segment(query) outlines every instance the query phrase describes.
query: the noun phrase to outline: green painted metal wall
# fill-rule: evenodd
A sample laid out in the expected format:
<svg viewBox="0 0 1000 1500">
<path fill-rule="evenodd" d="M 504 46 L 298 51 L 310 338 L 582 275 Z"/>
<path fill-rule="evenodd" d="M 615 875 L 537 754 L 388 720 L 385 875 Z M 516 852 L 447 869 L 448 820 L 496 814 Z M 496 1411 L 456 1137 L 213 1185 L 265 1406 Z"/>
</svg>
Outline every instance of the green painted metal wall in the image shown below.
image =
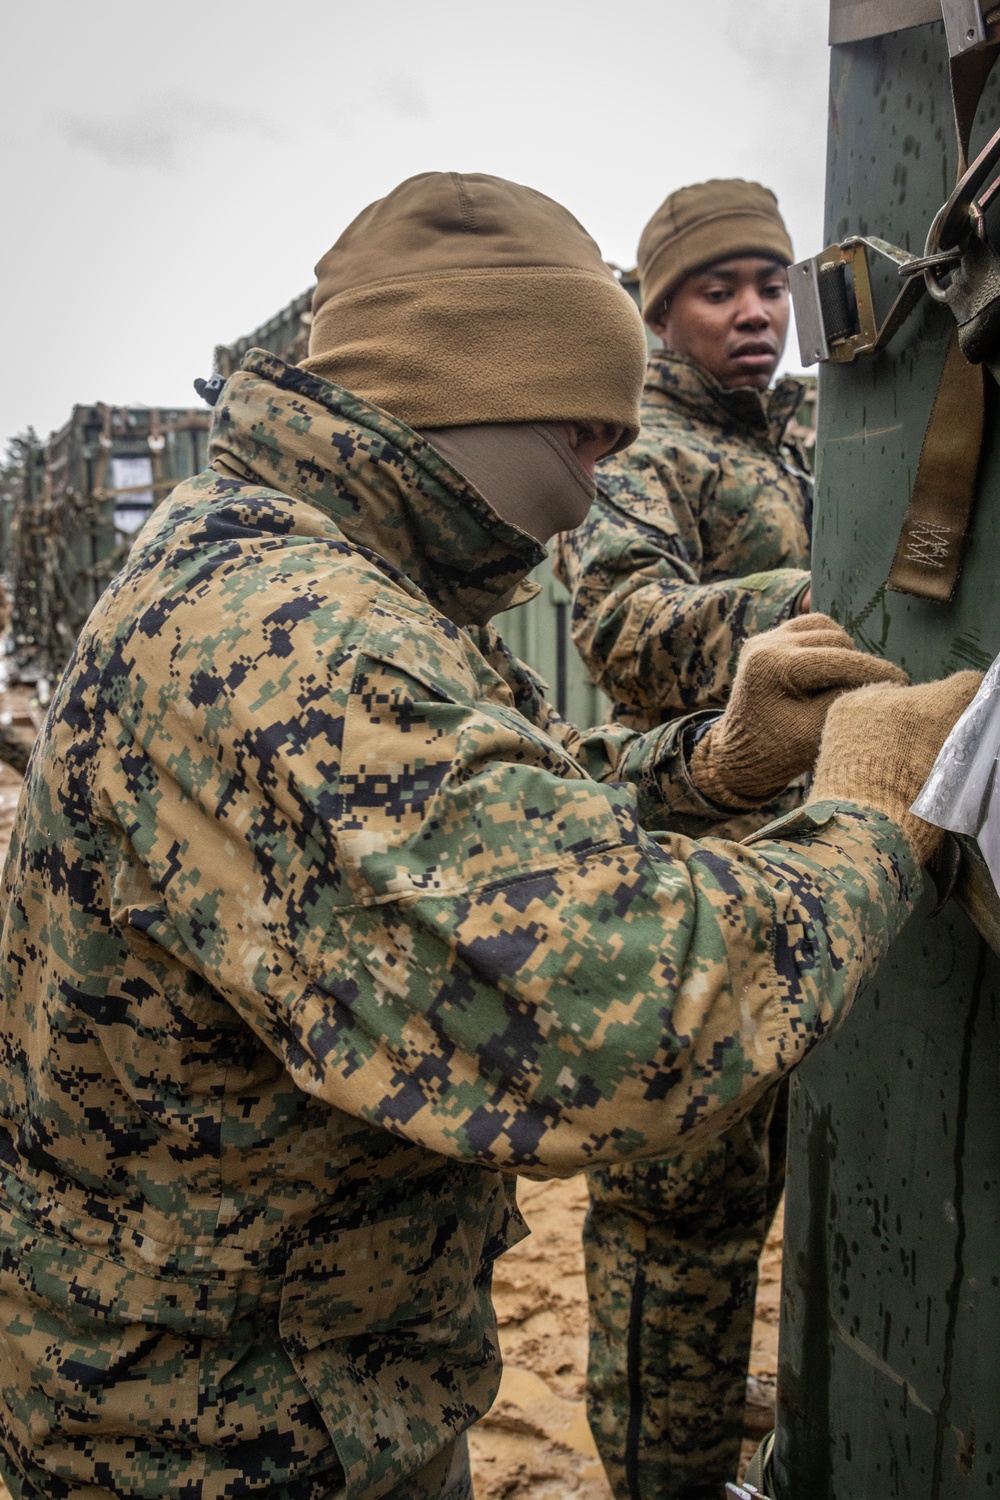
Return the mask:
<svg viewBox="0 0 1000 1500">
<path fill-rule="evenodd" d="M 606 722 L 610 713 L 610 701 L 591 681 L 571 639 L 570 630 L 570 594 L 555 577 L 547 560 L 530 575 L 540 586 L 540 593 L 531 601 L 498 617 L 495 622 L 509 648 L 540 675 L 548 685 L 550 700 L 564 719 L 581 727 L 588 727 Z"/>
<path fill-rule="evenodd" d="M 821 1046 L 793 1079 L 775 1472 L 776 1500 L 931 1500 L 995 1496 L 1000 1490 L 1000 963 L 953 904 L 932 918 L 929 896 L 837 1037 Z M 821 371 L 813 605 L 843 620 L 862 644 L 903 664 L 917 680 L 988 663 L 1000 648 L 1000 458 L 996 440 L 1000 392 L 990 384 L 987 445 L 973 533 L 956 599 L 944 608 L 883 591 L 951 328 L 949 313 L 928 303 L 885 355 Z M 954 183 L 955 157 L 943 30 L 939 23 L 832 50 L 826 241 L 868 231 L 919 252 L 931 217 Z M 997 127 L 997 77 L 988 86 L 973 147 Z"/>
</svg>

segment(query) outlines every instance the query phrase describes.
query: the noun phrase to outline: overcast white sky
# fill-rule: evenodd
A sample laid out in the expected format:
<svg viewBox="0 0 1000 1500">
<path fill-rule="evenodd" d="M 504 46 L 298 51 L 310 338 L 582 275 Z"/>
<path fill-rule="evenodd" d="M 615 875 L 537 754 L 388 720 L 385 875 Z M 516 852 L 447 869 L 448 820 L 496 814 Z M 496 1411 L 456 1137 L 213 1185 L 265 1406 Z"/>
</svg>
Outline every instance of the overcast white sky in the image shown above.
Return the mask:
<svg viewBox="0 0 1000 1500">
<path fill-rule="evenodd" d="M 0 441 L 32 423 L 43 436 L 66 420 L 74 403 L 197 405 L 190 381 L 210 372 L 212 347 L 245 334 L 311 283 L 313 264 L 361 208 L 413 173 L 435 169 L 491 172 L 535 186 L 570 207 L 615 262 L 632 264 L 640 228 L 669 190 L 710 176 L 746 176 L 775 189 L 800 255 L 821 248 L 827 82 L 827 0 L 632 0 L 627 7 L 587 0 L 266 0 L 127 0 L 10 0 L 0 27 L 3 52 L 0 278 L 6 351 L 0 388 Z M 799 363 L 793 336 L 786 364 Z"/>
</svg>

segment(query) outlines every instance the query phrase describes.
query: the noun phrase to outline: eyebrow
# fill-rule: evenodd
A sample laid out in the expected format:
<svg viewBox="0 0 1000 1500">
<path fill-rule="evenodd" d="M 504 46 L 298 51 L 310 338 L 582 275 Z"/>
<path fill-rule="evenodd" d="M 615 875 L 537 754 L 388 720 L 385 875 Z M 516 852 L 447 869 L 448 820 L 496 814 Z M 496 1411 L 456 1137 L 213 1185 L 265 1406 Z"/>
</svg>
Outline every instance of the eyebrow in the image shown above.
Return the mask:
<svg viewBox="0 0 1000 1500">
<path fill-rule="evenodd" d="M 723 270 L 710 267 L 697 274 L 703 279 L 716 279 L 731 283 L 739 279 L 740 272 L 736 270 Z M 758 271 L 755 275 L 755 280 L 766 279 L 787 269 L 775 261 L 766 271 Z"/>
</svg>

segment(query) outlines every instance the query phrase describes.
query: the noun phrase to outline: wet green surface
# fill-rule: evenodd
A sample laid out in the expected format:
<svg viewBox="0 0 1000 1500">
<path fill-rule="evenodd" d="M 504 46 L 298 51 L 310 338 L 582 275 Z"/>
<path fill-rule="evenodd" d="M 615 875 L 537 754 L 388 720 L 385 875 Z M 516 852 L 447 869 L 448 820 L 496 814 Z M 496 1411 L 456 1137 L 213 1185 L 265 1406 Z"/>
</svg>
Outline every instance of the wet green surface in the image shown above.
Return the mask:
<svg viewBox="0 0 1000 1500">
<path fill-rule="evenodd" d="M 981 1497 L 1000 1493 L 1000 962 L 953 903 L 932 919 L 930 894 L 838 1037 L 822 1047 L 794 1080 L 775 1476 L 778 1500 Z M 1000 391 L 988 385 L 988 422 L 992 427 L 965 569 L 953 603 L 942 606 L 883 592 L 951 328 L 949 313 L 926 304 L 884 356 L 822 371 L 814 604 L 844 621 L 862 644 L 903 664 L 916 679 L 989 663 L 1000 647 L 1000 459 L 996 438 Z M 919 252 L 930 219 L 953 185 L 955 153 L 942 26 L 935 24 L 833 51 L 826 240 L 870 232 Z M 974 149 L 999 124 L 997 77 L 993 77 L 973 140 Z"/>
</svg>

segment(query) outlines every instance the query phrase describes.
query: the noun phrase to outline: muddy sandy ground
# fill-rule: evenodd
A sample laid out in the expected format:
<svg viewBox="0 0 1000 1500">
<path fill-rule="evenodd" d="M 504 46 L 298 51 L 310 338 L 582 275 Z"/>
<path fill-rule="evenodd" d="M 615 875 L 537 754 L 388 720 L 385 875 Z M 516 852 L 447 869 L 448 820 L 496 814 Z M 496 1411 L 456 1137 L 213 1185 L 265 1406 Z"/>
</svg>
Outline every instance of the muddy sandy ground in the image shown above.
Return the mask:
<svg viewBox="0 0 1000 1500">
<path fill-rule="evenodd" d="M 584 1178 L 520 1184 L 519 1204 L 533 1233 L 498 1262 L 493 1281 L 505 1367 L 498 1401 L 470 1435 L 476 1500 L 610 1500 L 610 1492 L 587 1424 L 583 1399 L 587 1340 L 587 1314 L 581 1234 L 587 1198 Z M 780 1213 L 762 1260 L 751 1370 L 764 1406 L 750 1413 L 758 1430 L 766 1425 L 766 1402 L 772 1403 L 776 1376 L 782 1224 Z M 17 687 L 0 694 L 0 713 L 11 713 L 16 730 L 30 739 L 39 714 L 29 688 Z M 0 762 L 0 857 L 6 853 L 22 778 Z M 744 1444 L 744 1463 L 756 1447 L 757 1436 Z M 10 1499 L 0 1482 L 0 1500 Z"/>
</svg>

